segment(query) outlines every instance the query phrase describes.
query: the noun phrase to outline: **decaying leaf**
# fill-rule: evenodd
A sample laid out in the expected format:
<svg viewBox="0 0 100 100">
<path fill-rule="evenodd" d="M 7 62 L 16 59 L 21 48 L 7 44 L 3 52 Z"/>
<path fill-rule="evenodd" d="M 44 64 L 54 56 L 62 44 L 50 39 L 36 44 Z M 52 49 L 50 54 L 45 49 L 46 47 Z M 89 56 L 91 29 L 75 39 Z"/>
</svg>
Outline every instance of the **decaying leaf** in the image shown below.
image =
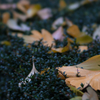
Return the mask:
<svg viewBox="0 0 100 100">
<path fill-rule="evenodd" d="M 87 86 L 87 92 L 83 94 L 82 99 L 83 100 L 99 100 L 99 99 L 95 91 L 89 86 L 88 88 Z"/>
<path fill-rule="evenodd" d="M 37 13 L 37 14 L 41 19 L 45 20 L 46 19 L 50 19 L 48 18 L 52 17 L 52 12 L 50 8 L 46 8 L 39 10 Z"/>
<path fill-rule="evenodd" d="M 36 73 L 38 74 L 39 73 L 36 69 L 33 61 L 33 66 L 31 71 L 25 79 L 26 80 L 21 82 L 17 85 L 20 87 L 21 87 L 21 84 L 26 84 L 26 81 L 30 82 L 31 81 L 30 77 Z"/>
<path fill-rule="evenodd" d="M 55 40 L 63 41 L 64 37 L 63 27 L 61 25 L 52 35 Z"/>
<path fill-rule="evenodd" d="M 34 5 L 32 5 L 27 11 L 26 16 L 27 14 L 27 18 L 30 18 L 37 14 L 37 13 L 41 8 L 42 7 L 38 4 Z"/>
<path fill-rule="evenodd" d="M 7 25 L 10 29 L 20 31 L 29 31 L 30 30 L 30 26 L 29 28 L 26 24 L 21 24 L 19 27 L 17 24 L 17 20 L 11 19 L 9 19 L 7 23 Z"/>
</svg>

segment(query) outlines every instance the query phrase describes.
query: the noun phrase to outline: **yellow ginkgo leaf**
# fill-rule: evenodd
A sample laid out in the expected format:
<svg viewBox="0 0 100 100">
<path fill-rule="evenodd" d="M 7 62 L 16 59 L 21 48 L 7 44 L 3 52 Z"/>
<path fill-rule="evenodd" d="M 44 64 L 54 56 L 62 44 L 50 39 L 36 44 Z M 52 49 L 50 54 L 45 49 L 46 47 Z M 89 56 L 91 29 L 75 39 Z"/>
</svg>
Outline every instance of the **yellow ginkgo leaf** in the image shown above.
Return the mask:
<svg viewBox="0 0 100 100">
<path fill-rule="evenodd" d="M 81 34 L 79 33 L 81 33 L 77 25 L 73 25 L 71 26 L 67 29 L 67 33 L 71 36 L 75 38 L 79 37 Z"/>
<path fill-rule="evenodd" d="M 56 52 L 60 53 L 63 53 L 71 49 L 70 43 L 69 43 L 64 47 L 59 48 L 61 47 L 58 48 L 53 48 L 52 47 L 51 52 L 58 53 Z M 50 53 L 50 52 L 49 51 L 49 53 Z"/>
<path fill-rule="evenodd" d="M 53 38 L 51 34 L 51 32 L 50 34 L 47 30 L 43 29 L 40 31 L 42 32 L 43 40 L 45 41 L 44 45 L 48 46 L 46 45 L 51 46 L 55 46 L 55 43 Z"/>
<path fill-rule="evenodd" d="M 82 63 L 75 66 L 82 68 L 81 67 L 85 69 L 92 70 L 100 70 L 100 55 L 95 55 L 97 56 L 94 56 L 90 58 Z"/>
<path fill-rule="evenodd" d="M 77 96 L 82 96 L 83 94 L 83 92 L 78 89 L 77 90 L 74 86 L 68 85 L 66 86 L 70 87 L 70 90 L 74 92 Z"/>
<path fill-rule="evenodd" d="M 100 71 L 94 71 L 83 69 L 70 66 L 66 67 L 68 66 L 64 66 L 57 69 L 59 70 L 58 73 L 59 71 L 62 72 L 58 74 L 58 77 L 61 77 L 62 80 L 63 76 L 61 73 L 65 73 L 66 76 L 67 74 L 68 79 L 67 77 L 65 81 L 67 85 L 71 85 L 77 88 L 82 87 L 80 86 L 82 82 L 83 83 L 85 88 L 89 83 L 92 87 L 93 88 L 96 90 L 100 90 L 100 83 L 99 85 L 100 77 Z"/>
<path fill-rule="evenodd" d="M 37 14 L 37 13 L 41 8 L 42 7 L 38 4 L 31 6 L 27 11 L 27 17 L 30 18 Z"/>
<path fill-rule="evenodd" d="M 71 100 L 82 100 L 82 97 L 78 96 L 76 97 L 69 99 Z"/>
</svg>

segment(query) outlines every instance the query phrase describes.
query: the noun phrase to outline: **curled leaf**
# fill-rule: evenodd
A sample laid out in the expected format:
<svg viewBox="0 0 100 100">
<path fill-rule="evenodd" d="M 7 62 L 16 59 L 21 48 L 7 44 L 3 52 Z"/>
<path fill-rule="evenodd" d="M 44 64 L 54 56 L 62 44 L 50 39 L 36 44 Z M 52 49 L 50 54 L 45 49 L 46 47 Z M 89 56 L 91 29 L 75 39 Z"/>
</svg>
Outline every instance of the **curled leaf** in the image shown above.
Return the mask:
<svg viewBox="0 0 100 100">
<path fill-rule="evenodd" d="M 26 84 L 26 81 L 30 82 L 31 81 L 30 77 L 36 73 L 38 74 L 39 73 L 36 69 L 33 61 L 33 66 L 31 71 L 25 79 L 26 80 L 21 82 L 17 85 L 20 87 L 21 87 L 21 84 Z"/>
</svg>

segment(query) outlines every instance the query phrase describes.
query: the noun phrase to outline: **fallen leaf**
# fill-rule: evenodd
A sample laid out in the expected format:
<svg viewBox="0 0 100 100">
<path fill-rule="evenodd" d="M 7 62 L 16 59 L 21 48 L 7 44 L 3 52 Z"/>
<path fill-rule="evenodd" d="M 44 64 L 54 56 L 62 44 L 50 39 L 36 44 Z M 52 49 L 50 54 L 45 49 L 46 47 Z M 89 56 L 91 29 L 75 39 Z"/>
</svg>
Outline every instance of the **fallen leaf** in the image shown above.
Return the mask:
<svg viewBox="0 0 100 100">
<path fill-rule="evenodd" d="M 10 18 L 10 13 L 6 12 L 4 13 L 3 13 L 2 17 L 2 21 L 5 25 L 7 22 Z"/>
<path fill-rule="evenodd" d="M 88 84 L 92 85 L 90 86 L 96 90 L 100 90 L 100 83 L 99 85 L 100 77 L 100 71 L 94 71 L 78 68 L 77 68 L 73 66 L 64 66 L 60 68 L 58 68 L 59 72 L 60 70 L 61 72 L 66 74 L 68 78 L 65 79 L 66 84 L 69 85 L 73 86 L 77 88 L 79 88 L 82 82 L 84 85 L 85 88 Z M 60 72 L 58 76 L 59 78 L 60 76 L 62 80 L 63 76 Z M 79 72 L 79 76 L 81 77 L 77 77 L 77 73 Z"/>
<path fill-rule="evenodd" d="M 1 44 L 9 46 L 12 44 L 8 41 L 2 41 Z"/>
<path fill-rule="evenodd" d="M 29 31 L 30 30 L 30 26 L 29 28 L 26 24 L 21 24 L 21 26 L 17 25 L 17 20 L 11 19 L 9 19 L 7 23 L 7 25 L 10 29 L 20 31 Z"/>
<path fill-rule="evenodd" d="M 54 21 L 52 25 L 53 30 L 54 29 L 57 29 L 59 27 L 57 26 L 63 25 L 64 21 L 63 17 L 60 17 Z"/>
<path fill-rule="evenodd" d="M 51 18 L 52 16 L 52 12 L 50 8 L 46 8 L 39 10 L 37 13 L 37 14 L 40 18 L 44 20 L 47 19 Z"/>
<path fill-rule="evenodd" d="M 71 36 L 75 38 L 79 37 L 81 34 L 79 33 L 81 33 L 77 25 L 73 25 L 71 26 L 67 29 L 67 33 Z"/>
<path fill-rule="evenodd" d="M 33 61 L 33 66 L 31 71 L 25 79 L 25 81 L 20 82 L 18 85 L 20 88 L 22 83 L 23 84 L 25 85 L 27 80 L 29 83 L 31 81 L 30 77 L 36 73 L 38 74 L 39 73 L 36 69 Z"/>
<path fill-rule="evenodd" d="M 82 97 L 78 96 L 76 97 L 69 99 L 71 100 L 82 100 Z"/>
<path fill-rule="evenodd" d="M 38 4 L 31 6 L 27 11 L 26 16 L 27 14 L 27 18 L 30 18 L 36 15 L 37 13 L 41 8 L 42 7 Z"/>
<path fill-rule="evenodd" d="M 92 37 L 90 37 L 90 36 L 85 34 L 86 33 L 81 33 L 84 34 L 80 36 L 76 38 L 76 43 L 78 43 L 82 45 L 83 44 L 87 44 L 93 41 Z"/>
<path fill-rule="evenodd" d="M 100 26 L 98 26 L 94 32 L 93 35 L 93 40 L 94 38 L 95 40 L 97 35 L 99 39 L 100 37 Z"/>
<path fill-rule="evenodd" d="M 67 85 L 70 89 L 72 91 L 78 96 L 82 96 L 83 94 L 83 92 L 78 89 L 77 90 L 74 86 L 68 85 Z"/>
<path fill-rule="evenodd" d="M 17 13 L 18 12 L 13 11 L 13 18 L 15 19 L 19 19 L 23 21 L 26 21 L 27 17 L 26 15 Z"/>
<path fill-rule="evenodd" d="M 64 37 L 63 27 L 61 25 L 52 35 L 55 40 L 63 41 Z"/>
<path fill-rule="evenodd" d="M 97 0 L 84 0 L 80 2 L 82 4 L 80 5 L 85 5 L 95 1 L 99 1 Z"/>
<path fill-rule="evenodd" d="M 16 8 L 16 4 L 0 4 L 0 9 L 4 10 L 11 9 L 9 8 L 15 9 Z"/>
<path fill-rule="evenodd" d="M 63 53 L 71 49 L 70 43 L 68 43 L 67 46 L 60 48 L 61 47 L 57 48 L 51 48 L 51 51 L 47 52 L 49 53 L 53 52 L 54 53 L 58 53 L 56 52 L 61 53 Z"/>
<path fill-rule="evenodd" d="M 19 0 L 21 1 L 17 3 L 17 8 L 26 14 L 28 9 L 30 5 L 30 2 L 27 0 Z"/>
<path fill-rule="evenodd" d="M 47 45 L 51 47 L 51 46 L 55 46 L 55 43 L 53 38 L 51 34 L 51 32 L 50 34 L 47 30 L 43 29 L 41 31 L 43 38 L 46 43 L 43 44 L 46 45 L 47 47 Z"/>
<path fill-rule="evenodd" d="M 64 9 L 67 5 L 65 1 L 66 0 L 60 0 L 59 3 L 59 8 L 60 10 Z"/>
<path fill-rule="evenodd" d="M 82 63 L 77 65 L 77 67 L 80 67 L 81 69 L 81 67 L 85 69 L 92 70 L 100 70 L 100 65 L 99 67 L 100 63 L 100 55 L 95 55 L 97 56 L 94 56 L 90 58 Z"/>
<path fill-rule="evenodd" d="M 90 87 L 87 87 L 87 92 L 83 94 L 82 99 L 83 100 L 99 100 L 99 99 L 96 92 Z"/>
<path fill-rule="evenodd" d="M 76 43 L 83 44 L 87 44 L 93 41 L 92 37 L 91 37 L 88 35 L 84 33 L 80 32 L 80 31 L 77 25 L 73 25 L 71 26 L 67 29 L 67 33 L 71 36 L 75 38 L 76 38 Z"/>
<path fill-rule="evenodd" d="M 88 47 L 86 46 L 79 46 L 80 53 L 81 52 L 85 51 L 83 50 L 88 50 Z"/>
<path fill-rule="evenodd" d="M 68 6 L 69 11 L 70 10 L 74 10 L 78 9 L 81 5 L 80 6 L 80 2 L 75 2 L 77 3 L 74 3 Z"/>
</svg>

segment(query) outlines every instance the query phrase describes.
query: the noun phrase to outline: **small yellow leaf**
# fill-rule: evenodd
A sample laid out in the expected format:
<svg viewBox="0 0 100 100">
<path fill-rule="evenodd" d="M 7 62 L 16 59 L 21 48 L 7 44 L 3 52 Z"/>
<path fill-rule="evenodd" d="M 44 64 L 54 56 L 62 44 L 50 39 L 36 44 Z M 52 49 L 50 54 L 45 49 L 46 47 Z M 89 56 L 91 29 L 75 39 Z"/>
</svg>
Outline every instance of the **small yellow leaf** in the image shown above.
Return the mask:
<svg viewBox="0 0 100 100">
<path fill-rule="evenodd" d="M 77 96 L 82 96 L 83 94 L 83 92 L 77 89 L 73 86 L 69 85 L 66 86 L 70 87 L 70 90 L 74 92 Z"/>
<path fill-rule="evenodd" d="M 75 97 L 69 100 L 82 100 L 82 97 L 78 96 L 76 97 Z"/>
<path fill-rule="evenodd" d="M 66 0 L 60 0 L 59 5 L 60 9 L 59 7 L 60 10 L 64 9 L 67 5 L 65 1 Z"/>
<path fill-rule="evenodd" d="M 93 41 L 92 37 L 89 36 L 89 35 L 83 34 L 85 35 L 82 35 L 76 38 L 76 43 L 83 44 L 87 44 Z"/>
<path fill-rule="evenodd" d="M 71 26 L 67 29 L 67 33 L 71 36 L 75 38 L 79 37 L 81 34 L 79 33 L 81 33 L 77 25 L 73 25 Z"/>
<path fill-rule="evenodd" d="M 2 17 L 2 21 L 5 25 L 7 22 L 10 18 L 10 14 L 8 12 L 4 12 L 6 13 L 3 13 Z"/>
<path fill-rule="evenodd" d="M 71 46 L 70 48 L 70 43 L 68 43 L 67 46 L 60 48 L 54 48 L 50 49 L 53 51 L 51 52 L 58 53 L 56 52 L 60 53 L 63 53 L 69 50 L 70 50 Z M 49 53 L 50 53 L 50 52 L 49 51 Z"/>
<path fill-rule="evenodd" d="M 12 44 L 8 41 L 2 41 L 1 44 L 9 46 Z"/>
<path fill-rule="evenodd" d="M 47 46 L 47 45 L 50 46 L 55 46 L 55 43 L 53 38 L 51 34 L 51 32 L 50 34 L 47 30 L 43 29 L 41 30 L 43 38 L 45 42 L 46 43 L 42 43 Z"/>
</svg>

